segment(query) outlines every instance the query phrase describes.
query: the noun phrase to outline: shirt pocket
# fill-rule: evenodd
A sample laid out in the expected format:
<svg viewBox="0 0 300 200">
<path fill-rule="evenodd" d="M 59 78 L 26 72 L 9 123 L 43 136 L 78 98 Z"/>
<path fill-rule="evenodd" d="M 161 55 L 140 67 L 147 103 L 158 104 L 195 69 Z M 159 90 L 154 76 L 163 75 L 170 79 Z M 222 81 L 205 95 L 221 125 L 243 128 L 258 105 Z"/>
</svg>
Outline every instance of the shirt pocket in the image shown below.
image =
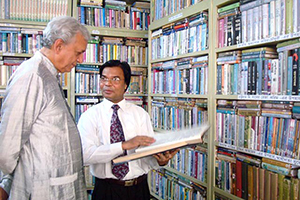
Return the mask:
<svg viewBox="0 0 300 200">
<path fill-rule="evenodd" d="M 76 195 L 75 188 L 75 183 L 78 179 L 78 173 L 76 173 L 74 174 L 60 177 L 50 178 L 49 182 L 50 186 L 50 199 L 53 200 L 75 200 Z"/>
</svg>

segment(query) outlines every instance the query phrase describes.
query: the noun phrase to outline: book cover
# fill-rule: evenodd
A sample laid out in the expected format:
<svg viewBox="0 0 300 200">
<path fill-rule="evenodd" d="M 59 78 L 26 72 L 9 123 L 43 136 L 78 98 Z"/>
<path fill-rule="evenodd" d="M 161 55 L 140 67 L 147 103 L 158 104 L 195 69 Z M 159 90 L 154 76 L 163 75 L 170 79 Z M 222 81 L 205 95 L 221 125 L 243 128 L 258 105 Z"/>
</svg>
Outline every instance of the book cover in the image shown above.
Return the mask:
<svg viewBox="0 0 300 200">
<path fill-rule="evenodd" d="M 194 144 L 202 143 L 203 141 L 203 137 L 206 132 L 209 128 L 209 124 L 204 124 L 199 127 L 187 129 L 185 129 L 178 131 L 169 131 L 165 133 L 161 134 L 155 134 L 154 137 L 156 140 L 153 144 L 149 146 L 141 147 L 135 150 L 135 153 L 130 154 L 125 156 L 119 157 L 113 160 L 114 163 L 119 163 L 137 159 L 141 158 L 155 154 L 173 149 L 179 148 Z"/>
</svg>

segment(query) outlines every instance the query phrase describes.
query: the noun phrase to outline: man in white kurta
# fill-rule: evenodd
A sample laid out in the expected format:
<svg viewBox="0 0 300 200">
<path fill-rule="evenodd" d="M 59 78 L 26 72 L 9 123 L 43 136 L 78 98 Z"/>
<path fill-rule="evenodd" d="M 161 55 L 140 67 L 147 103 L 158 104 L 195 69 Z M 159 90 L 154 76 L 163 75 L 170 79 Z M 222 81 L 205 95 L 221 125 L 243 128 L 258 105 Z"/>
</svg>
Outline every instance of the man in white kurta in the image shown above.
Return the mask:
<svg viewBox="0 0 300 200">
<path fill-rule="evenodd" d="M 9 198 L 13 200 L 79 200 L 87 198 L 84 180 L 82 162 L 82 151 L 80 137 L 75 123 L 65 99 L 63 92 L 58 80 L 58 73 L 69 72 L 78 62 L 82 62 L 82 55 L 86 48 L 89 37 L 88 31 L 73 18 L 69 17 L 59 17 L 49 22 L 47 27 L 44 32 L 44 47 L 30 59 L 22 63 L 13 75 L 8 84 L 6 93 L 2 108 L 2 120 L 0 130 L 0 169 L 6 174 L 13 174 L 13 179 Z"/>
</svg>

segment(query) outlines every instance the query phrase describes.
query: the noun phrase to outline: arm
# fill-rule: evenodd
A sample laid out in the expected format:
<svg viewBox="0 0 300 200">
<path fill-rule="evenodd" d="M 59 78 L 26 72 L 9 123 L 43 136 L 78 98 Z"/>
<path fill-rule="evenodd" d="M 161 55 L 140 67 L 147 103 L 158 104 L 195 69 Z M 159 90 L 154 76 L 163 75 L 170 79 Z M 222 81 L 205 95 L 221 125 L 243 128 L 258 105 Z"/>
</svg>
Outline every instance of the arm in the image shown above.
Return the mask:
<svg viewBox="0 0 300 200">
<path fill-rule="evenodd" d="M 17 164 L 19 157 L 20 152 L 24 144 L 28 141 L 30 134 L 32 125 L 37 117 L 40 110 L 41 104 L 41 94 L 43 85 L 41 79 L 33 73 L 28 76 L 24 76 L 12 80 L 13 83 L 9 85 L 7 89 L 7 93 L 2 107 L 2 120 L 0 128 L 0 168 L 4 174 L 11 174 L 14 170 Z"/>
<path fill-rule="evenodd" d="M 122 142 L 110 144 L 109 140 L 109 136 L 102 135 L 109 133 L 107 129 L 105 134 L 105 128 L 101 126 L 106 123 L 110 124 L 109 119 L 104 119 L 97 115 L 95 110 L 92 110 L 95 108 L 89 108 L 86 112 L 82 114 L 78 122 L 78 127 L 80 134 L 82 143 L 84 164 L 87 165 L 102 163 L 106 163 L 111 162 L 112 159 L 122 154 L 123 153 L 122 146 Z M 108 141 L 104 140 L 108 139 Z"/>
</svg>

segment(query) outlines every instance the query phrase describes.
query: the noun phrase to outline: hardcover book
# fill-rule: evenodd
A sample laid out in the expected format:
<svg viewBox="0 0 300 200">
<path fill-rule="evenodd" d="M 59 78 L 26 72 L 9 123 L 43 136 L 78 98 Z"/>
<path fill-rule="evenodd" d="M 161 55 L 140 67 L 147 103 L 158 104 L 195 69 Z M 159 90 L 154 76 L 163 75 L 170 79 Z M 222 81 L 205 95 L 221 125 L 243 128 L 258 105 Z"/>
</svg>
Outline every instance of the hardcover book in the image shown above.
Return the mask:
<svg viewBox="0 0 300 200">
<path fill-rule="evenodd" d="M 124 156 L 116 158 L 112 161 L 115 163 L 120 163 L 137 159 L 163 152 L 170 150 L 184 147 L 195 144 L 202 143 L 204 134 L 206 133 L 210 126 L 208 124 L 204 124 L 202 125 L 194 128 L 179 130 L 181 131 L 169 131 L 165 133 L 161 134 L 158 133 L 154 135 L 154 137 L 156 141 L 152 144 L 149 146 L 144 146 L 136 149 L 134 153 Z"/>
</svg>

